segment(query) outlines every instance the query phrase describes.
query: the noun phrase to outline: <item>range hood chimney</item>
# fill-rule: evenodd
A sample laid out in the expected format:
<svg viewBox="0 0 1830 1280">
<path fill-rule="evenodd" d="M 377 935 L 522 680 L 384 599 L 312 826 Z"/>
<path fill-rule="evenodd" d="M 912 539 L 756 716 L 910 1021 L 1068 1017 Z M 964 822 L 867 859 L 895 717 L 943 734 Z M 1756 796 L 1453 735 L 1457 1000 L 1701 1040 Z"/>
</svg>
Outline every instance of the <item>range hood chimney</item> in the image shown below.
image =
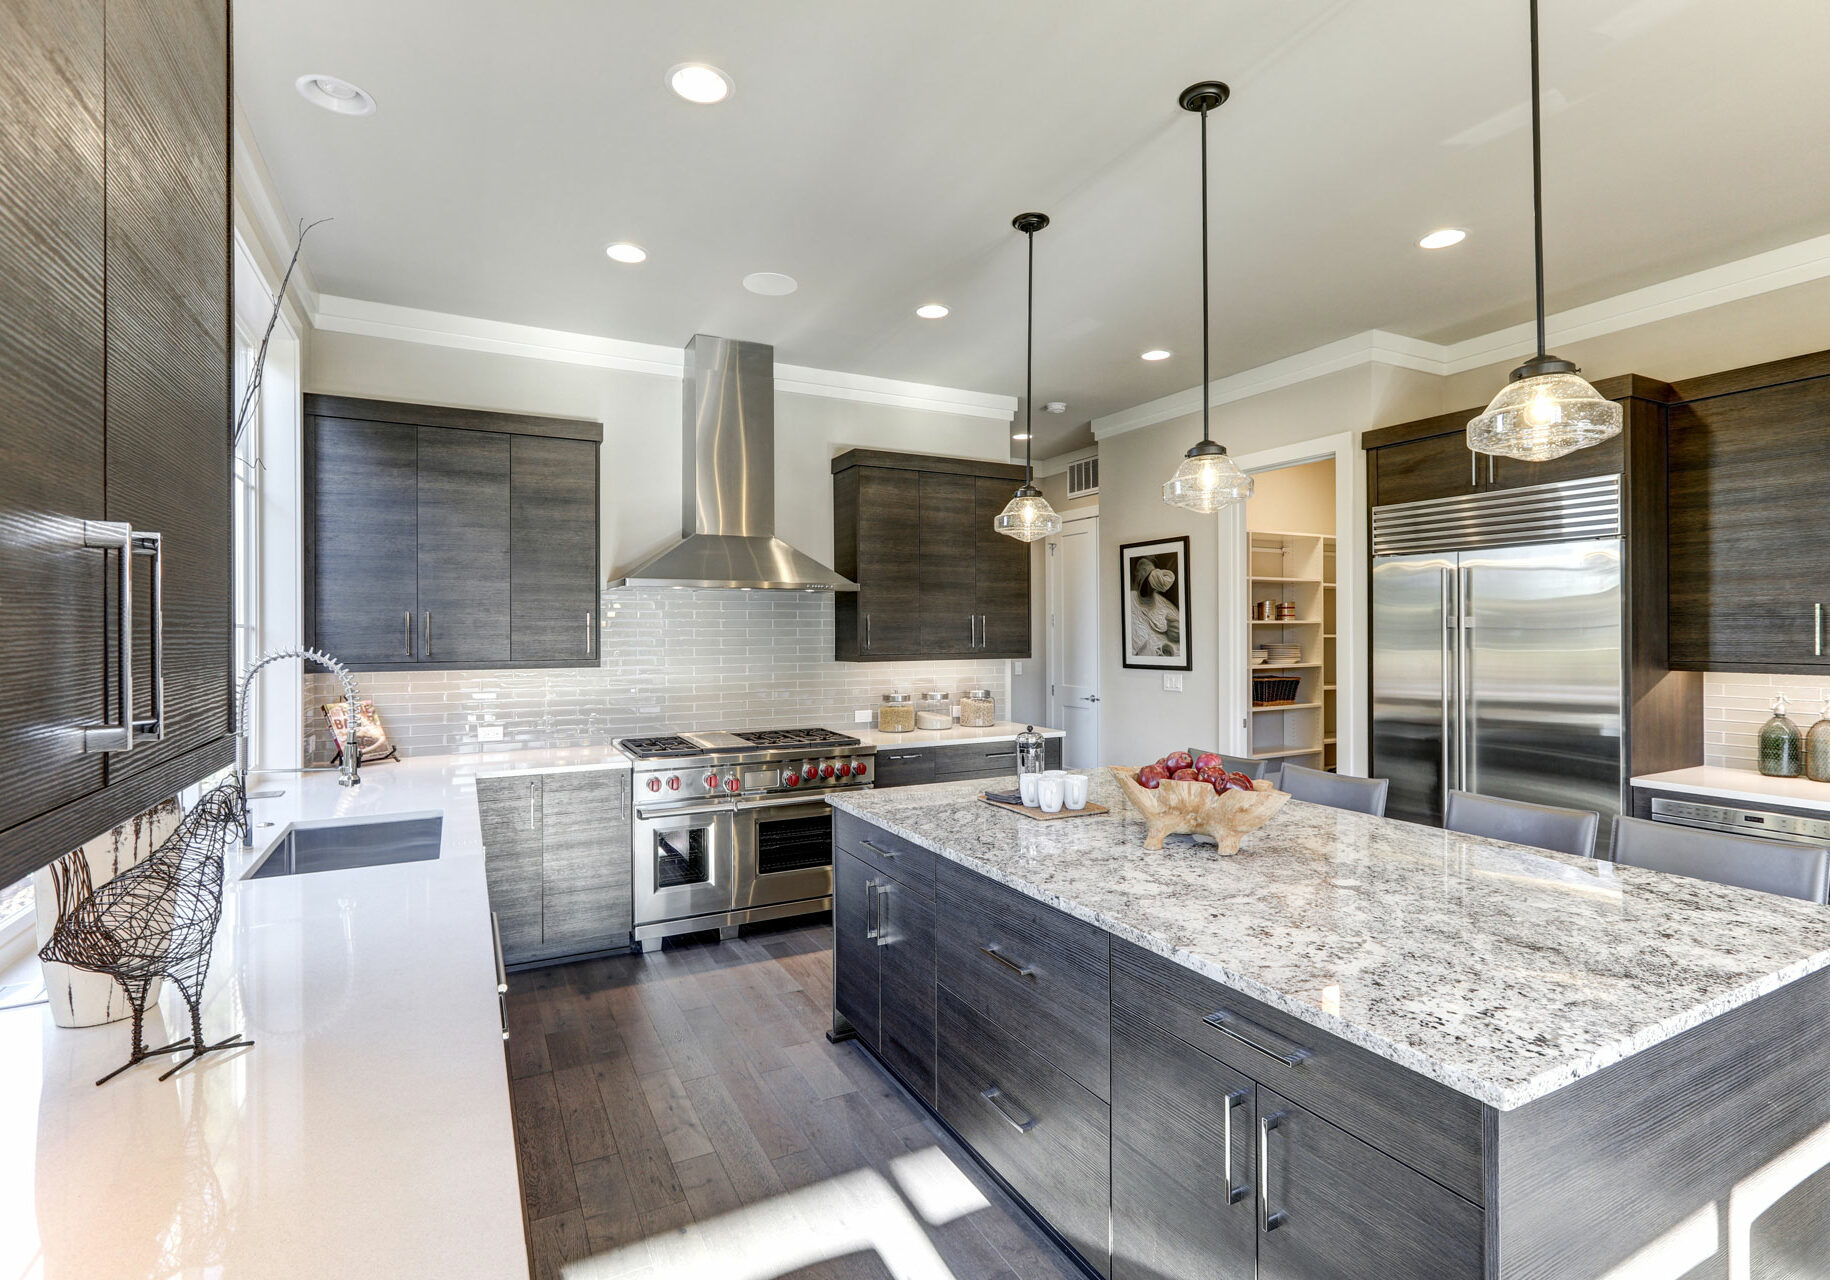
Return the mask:
<svg viewBox="0 0 1830 1280">
<path fill-rule="evenodd" d="M 685 348 L 683 458 L 683 542 L 647 561 L 609 586 L 804 591 L 857 591 L 855 583 L 775 537 L 773 346 L 698 334 Z"/>
</svg>

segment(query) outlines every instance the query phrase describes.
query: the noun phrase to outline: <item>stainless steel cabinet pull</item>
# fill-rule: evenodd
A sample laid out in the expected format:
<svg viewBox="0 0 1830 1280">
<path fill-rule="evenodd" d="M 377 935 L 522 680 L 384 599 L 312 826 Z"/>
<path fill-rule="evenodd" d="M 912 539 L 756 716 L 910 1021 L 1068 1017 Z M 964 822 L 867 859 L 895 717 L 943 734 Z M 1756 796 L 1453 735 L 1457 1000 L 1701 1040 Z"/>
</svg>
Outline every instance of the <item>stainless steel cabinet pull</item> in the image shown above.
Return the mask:
<svg viewBox="0 0 1830 1280">
<path fill-rule="evenodd" d="M 1006 752 L 987 753 L 983 758 L 987 760 L 1006 759 L 1014 758 L 1016 754 L 1015 750 Z"/>
<path fill-rule="evenodd" d="M 1261 1119 L 1259 1129 L 1259 1158 L 1261 1227 L 1266 1232 L 1274 1231 L 1290 1221 L 1287 1212 L 1272 1209 L 1270 1205 L 1271 1175 L 1269 1153 L 1271 1132 L 1280 1128 L 1288 1113 L 1279 1111 Z"/>
<path fill-rule="evenodd" d="M 889 755 L 885 758 L 893 761 L 898 761 L 919 760 L 923 758 L 921 753 L 908 753 L 899 755 Z"/>
<path fill-rule="evenodd" d="M 1004 955 L 998 945 L 994 943 L 981 946 L 981 952 L 1007 968 L 1020 977 L 1032 978 L 1036 975 L 1033 967 L 1019 965 Z"/>
<path fill-rule="evenodd" d="M 1204 1017 L 1203 1022 L 1233 1040 L 1289 1067 L 1296 1067 L 1313 1055 L 1313 1050 L 1299 1046 L 1288 1051 L 1280 1052 L 1236 1030 L 1234 1024 L 1250 1027 L 1248 1023 L 1227 1011 L 1221 1010 Z M 1271 1034 L 1260 1028 L 1251 1028 L 1263 1034 Z"/>
<path fill-rule="evenodd" d="M 1036 1125 L 1036 1118 L 1010 1102 L 998 1087 L 994 1085 L 980 1092 L 979 1096 L 1008 1124 L 1018 1133 L 1027 1133 Z"/>
<path fill-rule="evenodd" d="M 988 615 L 979 614 L 981 641 L 980 646 L 981 650 L 989 648 L 989 636 Z"/>
<path fill-rule="evenodd" d="M 498 994 L 507 994 L 508 986 L 498 913 L 493 911 L 490 913 L 497 988 Z"/>
<path fill-rule="evenodd" d="M 424 613 L 422 621 L 422 645 L 423 657 L 429 661 L 433 655 L 431 637 L 431 611 L 429 610 Z"/>
<path fill-rule="evenodd" d="M 413 657 L 411 621 L 412 612 L 406 609 L 403 613 L 403 641 L 404 655 L 409 658 Z"/>
<path fill-rule="evenodd" d="M 1251 1193 L 1250 1183 L 1234 1184 L 1234 1161 L 1233 1112 L 1246 1104 L 1250 1096 L 1249 1091 L 1241 1090 L 1228 1094 L 1225 1101 L 1223 1134 L 1224 1148 L 1224 1178 L 1227 1191 L 1227 1203 L 1236 1204 Z"/>
<path fill-rule="evenodd" d="M 1824 652 L 1824 627 L 1825 605 L 1820 602 L 1814 606 L 1814 652 L 1815 656 L 1822 656 Z"/>
<path fill-rule="evenodd" d="M 1452 702 L 1455 656 L 1453 645 L 1456 625 L 1451 588 L 1451 571 L 1445 567 L 1440 572 L 1442 634 L 1441 641 L 1442 685 L 1441 714 L 1441 744 L 1442 810 L 1446 814 L 1450 791 L 1458 786 L 1454 770 L 1454 747 L 1455 725 L 1452 713 Z"/>
<path fill-rule="evenodd" d="M 1471 449 L 1470 452 L 1470 463 L 1471 471 L 1470 484 L 1471 488 L 1476 488 L 1479 484 L 1478 468 L 1479 456 L 1477 452 Z"/>
<path fill-rule="evenodd" d="M 864 846 L 888 858 L 895 858 L 900 856 L 897 852 L 880 846 L 868 839 L 864 839 L 862 842 Z"/>
<path fill-rule="evenodd" d="M 866 929 L 866 940 L 876 940 L 879 935 L 879 927 L 877 923 L 877 896 L 876 892 L 879 882 L 873 879 L 865 881 Z"/>
<path fill-rule="evenodd" d="M 585 651 L 587 655 L 593 652 L 593 633 L 594 614 L 587 610 L 585 625 Z"/>
<path fill-rule="evenodd" d="M 887 945 L 890 940 L 887 922 L 887 909 L 890 899 L 890 882 L 880 882 L 876 888 L 877 908 L 877 931 L 876 940 L 879 947 Z"/>
<path fill-rule="evenodd" d="M 864 614 L 864 643 L 863 647 L 868 650 L 871 646 L 871 616 L 867 610 Z"/>
<path fill-rule="evenodd" d="M 1496 466 L 1497 460 L 1495 455 L 1488 454 L 1488 482 L 1490 486 L 1496 483 Z"/>
<path fill-rule="evenodd" d="M 118 589 L 120 602 L 115 656 L 117 691 L 120 701 L 120 717 L 118 723 L 105 719 L 104 725 L 83 730 L 83 750 L 88 753 L 129 751 L 134 743 L 133 718 L 133 665 L 132 646 L 133 630 L 132 583 L 133 534 L 127 523 L 104 521 L 84 521 L 83 526 L 84 548 L 118 552 Z"/>
<path fill-rule="evenodd" d="M 137 532 L 132 539 L 135 553 L 152 557 L 150 599 L 152 622 L 150 636 L 151 715 L 147 720 L 132 720 L 135 742 L 147 743 L 161 741 L 164 735 L 163 679 L 164 672 L 163 603 L 163 536 L 156 532 Z"/>
</svg>

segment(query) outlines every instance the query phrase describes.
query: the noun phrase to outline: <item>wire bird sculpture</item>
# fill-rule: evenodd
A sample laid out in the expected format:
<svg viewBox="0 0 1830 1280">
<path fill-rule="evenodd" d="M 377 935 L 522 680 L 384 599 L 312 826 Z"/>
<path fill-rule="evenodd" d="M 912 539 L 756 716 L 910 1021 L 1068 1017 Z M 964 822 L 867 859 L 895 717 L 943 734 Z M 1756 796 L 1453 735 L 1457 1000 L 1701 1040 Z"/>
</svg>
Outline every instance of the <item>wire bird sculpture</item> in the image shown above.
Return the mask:
<svg viewBox="0 0 1830 1280">
<path fill-rule="evenodd" d="M 238 1035 L 211 1045 L 204 1040 L 200 1005 L 221 910 L 225 851 L 241 822 L 240 789 L 232 780 L 206 793 L 159 850 L 96 889 L 91 883 L 86 861 L 79 859 L 54 875 L 60 917 L 39 958 L 107 975 L 122 985 L 132 1010 L 132 1051 L 128 1062 L 95 1082 L 99 1085 L 150 1058 L 189 1049 L 188 1056 L 158 1077 L 162 1081 L 209 1053 L 254 1044 Z M 156 1048 L 145 1046 L 144 1025 L 150 987 L 161 976 L 177 985 L 190 1011 L 191 1037 Z"/>
</svg>

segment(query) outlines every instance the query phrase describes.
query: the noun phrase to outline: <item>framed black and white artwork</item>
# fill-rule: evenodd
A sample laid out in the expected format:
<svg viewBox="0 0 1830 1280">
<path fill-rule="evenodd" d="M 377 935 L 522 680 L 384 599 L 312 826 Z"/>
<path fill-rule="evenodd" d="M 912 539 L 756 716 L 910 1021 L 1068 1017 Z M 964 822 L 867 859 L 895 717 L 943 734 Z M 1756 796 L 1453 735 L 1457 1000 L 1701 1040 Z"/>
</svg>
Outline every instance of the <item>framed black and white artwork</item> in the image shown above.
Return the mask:
<svg viewBox="0 0 1830 1280">
<path fill-rule="evenodd" d="M 1120 547 L 1122 665 L 1127 668 L 1193 670 L 1188 630 L 1187 580 L 1190 542 L 1186 536 L 1150 542 L 1125 544 Z"/>
</svg>

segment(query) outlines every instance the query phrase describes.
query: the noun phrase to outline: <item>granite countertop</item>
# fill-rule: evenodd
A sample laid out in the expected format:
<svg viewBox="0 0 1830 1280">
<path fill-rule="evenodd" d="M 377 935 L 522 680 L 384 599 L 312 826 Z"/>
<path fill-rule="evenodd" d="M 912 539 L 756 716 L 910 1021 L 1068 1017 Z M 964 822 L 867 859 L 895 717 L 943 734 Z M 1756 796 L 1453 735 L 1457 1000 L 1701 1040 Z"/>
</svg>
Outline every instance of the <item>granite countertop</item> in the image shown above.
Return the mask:
<svg viewBox="0 0 1830 1280">
<path fill-rule="evenodd" d="M 984 784 L 968 782 L 834 794 L 828 803 L 1499 1109 L 1521 1106 L 1830 964 L 1830 911 L 1810 903 L 1291 801 L 1231 859 L 1178 837 L 1160 854 L 1142 850 L 1143 824 L 1104 770 L 1094 772 L 1090 796 L 1113 813 L 1042 823 L 978 802 Z"/>
<path fill-rule="evenodd" d="M 1630 782 L 1635 786 L 1725 800 L 1745 802 L 1755 805 L 1772 804 L 1817 810 L 1830 814 L 1830 783 L 1813 782 L 1807 779 L 1767 777 L 1752 770 L 1700 766 L 1634 777 Z"/>
<path fill-rule="evenodd" d="M 854 725 L 828 725 L 833 731 L 859 738 L 861 742 L 879 748 L 935 746 L 981 742 L 1011 741 L 1028 726 L 1020 722 L 1002 721 L 991 726 L 975 728 L 955 726 L 944 730 L 916 730 L 900 733 L 883 731 L 872 726 Z M 1034 726 L 1044 737 L 1057 738 L 1066 736 L 1064 730 Z"/>
</svg>

